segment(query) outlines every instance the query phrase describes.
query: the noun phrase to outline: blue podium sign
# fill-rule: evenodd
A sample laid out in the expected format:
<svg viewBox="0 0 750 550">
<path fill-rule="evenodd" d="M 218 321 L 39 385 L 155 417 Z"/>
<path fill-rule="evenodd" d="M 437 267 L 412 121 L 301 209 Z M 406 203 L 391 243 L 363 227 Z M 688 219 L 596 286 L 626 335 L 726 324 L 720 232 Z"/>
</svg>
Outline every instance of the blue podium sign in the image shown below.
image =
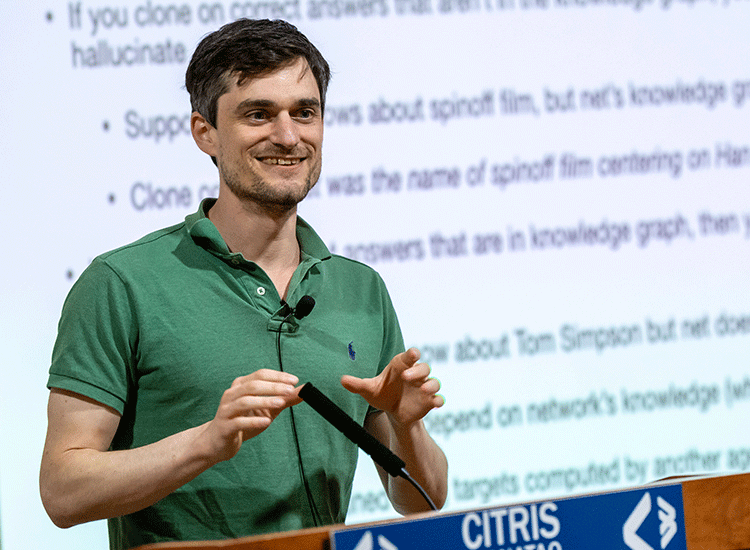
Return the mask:
<svg viewBox="0 0 750 550">
<path fill-rule="evenodd" d="M 441 515 L 414 520 L 406 520 L 366 527 L 354 527 L 331 532 L 332 550 L 621 550 L 687 550 L 681 485 L 667 485 L 640 489 L 526 504 Z"/>
</svg>

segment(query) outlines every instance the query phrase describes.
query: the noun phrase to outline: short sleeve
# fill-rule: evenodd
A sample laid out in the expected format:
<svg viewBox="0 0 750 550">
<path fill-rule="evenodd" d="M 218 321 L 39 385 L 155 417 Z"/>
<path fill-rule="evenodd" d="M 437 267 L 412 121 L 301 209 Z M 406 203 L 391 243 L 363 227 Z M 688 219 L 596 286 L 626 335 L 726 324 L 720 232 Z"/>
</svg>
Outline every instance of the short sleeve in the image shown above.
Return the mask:
<svg viewBox="0 0 750 550">
<path fill-rule="evenodd" d="M 126 286 L 117 274 L 104 260 L 95 259 L 74 284 L 65 301 L 58 327 L 58 334 L 53 350 L 47 387 L 71 391 L 88 397 L 115 409 L 122 415 L 132 386 L 137 338 L 137 330 L 134 325 L 134 315 Z"/>
</svg>

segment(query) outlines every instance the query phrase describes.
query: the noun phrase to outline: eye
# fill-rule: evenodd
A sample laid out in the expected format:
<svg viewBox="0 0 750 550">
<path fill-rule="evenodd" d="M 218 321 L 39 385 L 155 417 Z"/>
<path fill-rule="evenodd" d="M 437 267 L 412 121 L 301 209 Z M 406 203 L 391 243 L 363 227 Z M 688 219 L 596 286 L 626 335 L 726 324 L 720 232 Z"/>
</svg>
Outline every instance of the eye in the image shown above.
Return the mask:
<svg viewBox="0 0 750 550">
<path fill-rule="evenodd" d="M 306 107 L 300 109 L 296 114 L 296 118 L 303 120 L 311 120 L 317 117 L 318 111 L 314 108 L 310 107 Z"/>
<path fill-rule="evenodd" d="M 254 121 L 264 121 L 269 117 L 265 111 L 261 111 L 255 110 L 257 111 L 251 111 L 245 114 L 245 118 Z"/>
</svg>

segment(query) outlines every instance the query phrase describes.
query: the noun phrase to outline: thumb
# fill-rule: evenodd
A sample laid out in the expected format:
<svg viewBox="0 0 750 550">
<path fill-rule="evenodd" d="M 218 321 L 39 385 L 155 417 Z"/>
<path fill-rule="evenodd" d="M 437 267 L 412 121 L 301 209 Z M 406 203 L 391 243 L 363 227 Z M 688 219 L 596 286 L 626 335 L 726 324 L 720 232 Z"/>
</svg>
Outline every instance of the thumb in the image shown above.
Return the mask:
<svg viewBox="0 0 750 550">
<path fill-rule="evenodd" d="M 364 379 L 349 375 L 343 375 L 341 379 L 341 383 L 344 388 L 353 393 L 361 395 L 364 393 L 371 393 L 371 379 Z"/>
</svg>

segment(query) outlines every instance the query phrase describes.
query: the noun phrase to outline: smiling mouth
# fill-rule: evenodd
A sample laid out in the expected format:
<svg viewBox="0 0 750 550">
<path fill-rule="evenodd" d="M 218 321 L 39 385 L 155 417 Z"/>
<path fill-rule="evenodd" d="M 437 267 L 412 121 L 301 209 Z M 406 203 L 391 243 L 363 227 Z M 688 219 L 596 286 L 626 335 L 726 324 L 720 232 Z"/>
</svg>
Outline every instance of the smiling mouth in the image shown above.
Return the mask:
<svg viewBox="0 0 750 550">
<path fill-rule="evenodd" d="M 260 158 L 259 160 L 264 164 L 270 165 L 274 165 L 289 166 L 298 164 L 304 159 L 300 158 L 283 158 L 271 157 L 269 158 Z"/>
</svg>

